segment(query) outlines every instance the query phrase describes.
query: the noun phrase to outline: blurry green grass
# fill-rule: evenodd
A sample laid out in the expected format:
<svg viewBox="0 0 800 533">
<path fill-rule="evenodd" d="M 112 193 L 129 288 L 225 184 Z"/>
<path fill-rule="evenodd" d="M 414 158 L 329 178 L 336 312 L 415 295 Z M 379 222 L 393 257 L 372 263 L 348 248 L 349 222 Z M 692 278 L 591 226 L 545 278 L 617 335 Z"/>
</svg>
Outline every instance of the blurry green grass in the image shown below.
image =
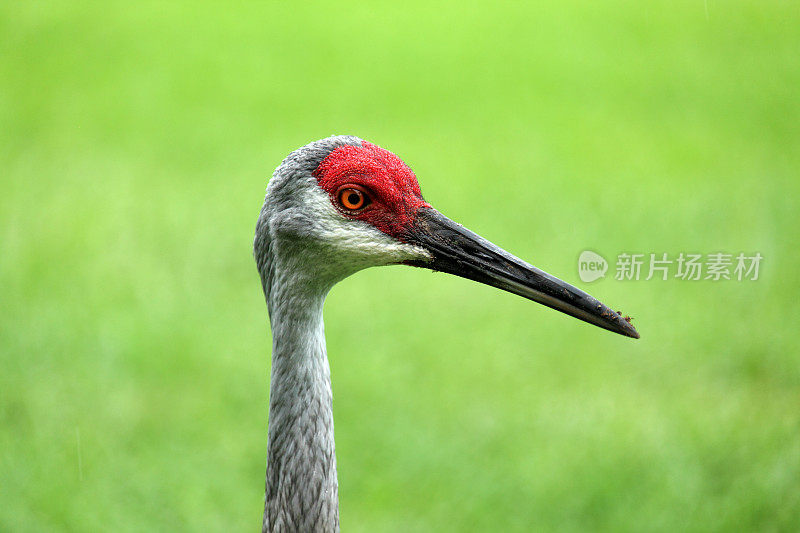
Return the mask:
<svg viewBox="0 0 800 533">
<path fill-rule="evenodd" d="M 0 15 L 0 530 L 254 530 L 260 522 L 265 464 L 269 342 L 266 310 L 250 250 L 255 220 L 271 170 L 291 149 L 332 133 L 354 133 L 399 153 L 416 171 L 427 199 L 445 213 L 535 264 L 575 284 L 579 251 L 590 248 L 612 258 L 619 252 L 761 252 L 765 257 L 759 282 L 599 282 L 584 288 L 633 316 L 644 338 L 632 343 L 509 295 L 456 278 L 396 266 L 359 273 L 332 291 L 325 310 L 334 385 L 342 527 L 344 531 L 715 530 L 793 530 L 800 522 L 800 381 L 797 220 L 800 125 L 800 13 L 792 2 L 691 2 L 566 2 L 543 6 L 446 3 L 272 5 L 3 3 Z"/>
</svg>

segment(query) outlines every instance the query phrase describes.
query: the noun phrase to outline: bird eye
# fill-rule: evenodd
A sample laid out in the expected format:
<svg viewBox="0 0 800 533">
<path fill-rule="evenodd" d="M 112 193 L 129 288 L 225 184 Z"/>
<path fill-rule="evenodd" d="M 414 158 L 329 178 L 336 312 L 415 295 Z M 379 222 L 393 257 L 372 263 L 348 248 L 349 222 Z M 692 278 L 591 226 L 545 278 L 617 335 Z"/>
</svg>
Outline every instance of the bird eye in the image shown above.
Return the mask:
<svg viewBox="0 0 800 533">
<path fill-rule="evenodd" d="M 337 194 L 337 198 L 340 205 L 344 208 L 351 211 L 357 211 L 367 206 L 370 202 L 370 200 L 366 193 L 362 190 L 353 186 L 347 186 L 340 189 Z"/>
</svg>

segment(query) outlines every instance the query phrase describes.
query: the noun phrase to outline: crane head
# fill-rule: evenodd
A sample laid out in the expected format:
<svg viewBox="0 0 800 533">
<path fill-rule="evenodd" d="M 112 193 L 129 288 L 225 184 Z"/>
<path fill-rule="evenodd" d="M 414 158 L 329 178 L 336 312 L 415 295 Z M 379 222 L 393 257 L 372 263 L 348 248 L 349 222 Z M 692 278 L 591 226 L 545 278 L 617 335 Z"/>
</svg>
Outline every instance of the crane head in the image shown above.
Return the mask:
<svg viewBox="0 0 800 533">
<path fill-rule="evenodd" d="M 367 267 L 391 264 L 404 264 L 457 275 L 519 295 L 605 329 L 633 338 L 640 338 L 635 328 L 619 314 L 586 293 L 527 263 L 442 215 L 424 200 L 414 172 L 396 155 L 371 143 L 353 136 L 335 136 L 311 143 L 291 153 L 276 170 L 268 186 L 264 205 L 257 225 L 254 249 L 265 290 L 268 294 L 276 262 L 305 277 L 308 283 L 317 283 L 327 288 L 350 274 Z"/>
</svg>

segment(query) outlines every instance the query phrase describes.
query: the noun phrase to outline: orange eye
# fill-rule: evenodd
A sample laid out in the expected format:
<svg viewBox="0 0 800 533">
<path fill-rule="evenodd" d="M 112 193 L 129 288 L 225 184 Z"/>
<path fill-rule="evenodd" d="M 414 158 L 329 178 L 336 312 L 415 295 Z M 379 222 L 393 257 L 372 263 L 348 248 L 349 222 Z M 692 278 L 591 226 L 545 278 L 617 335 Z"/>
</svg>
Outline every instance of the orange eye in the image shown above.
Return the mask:
<svg viewBox="0 0 800 533">
<path fill-rule="evenodd" d="M 354 211 L 362 209 L 369 204 L 369 199 L 365 192 L 355 187 L 343 187 L 337 194 L 337 198 L 341 206 L 348 210 Z"/>
</svg>

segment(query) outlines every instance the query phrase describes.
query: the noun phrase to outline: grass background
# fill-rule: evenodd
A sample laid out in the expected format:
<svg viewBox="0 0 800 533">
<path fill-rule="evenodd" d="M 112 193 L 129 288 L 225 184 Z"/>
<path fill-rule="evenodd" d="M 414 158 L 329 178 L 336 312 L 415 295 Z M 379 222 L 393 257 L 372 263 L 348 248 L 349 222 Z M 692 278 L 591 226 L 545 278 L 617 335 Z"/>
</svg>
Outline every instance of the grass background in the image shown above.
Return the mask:
<svg viewBox="0 0 800 533">
<path fill-rule="evenodd" d="M 796 530 L 800 522 L 800 398 L 798 205 L 800 160 L 800 11 L 794 1 L 450 3 L 156 3 L 2 2 L 0 10 L 0 531 L 253 531 L 262 513 L 270 342 L 266 310 L 251 252 L 252 235 L 267 179 L 285 154 L 306 142 L 335 133 L 353 133 L 399 153 L 416 171 L 427 199 L 443 212 L 504 247 L 632 315 L 644 338 L 634 343 L 507 294 L 457 278 L 400 267 L 366 270 L 333 289 L 325 308 L 334 390 L 343 531 L 635 531 Z M 588 286 L 577 279 L 576 256 L 587 247 L 613 260 L 618 252 L 760 252 L 765 258 L 757 282 L 600 281 Z"/>
</svg>

